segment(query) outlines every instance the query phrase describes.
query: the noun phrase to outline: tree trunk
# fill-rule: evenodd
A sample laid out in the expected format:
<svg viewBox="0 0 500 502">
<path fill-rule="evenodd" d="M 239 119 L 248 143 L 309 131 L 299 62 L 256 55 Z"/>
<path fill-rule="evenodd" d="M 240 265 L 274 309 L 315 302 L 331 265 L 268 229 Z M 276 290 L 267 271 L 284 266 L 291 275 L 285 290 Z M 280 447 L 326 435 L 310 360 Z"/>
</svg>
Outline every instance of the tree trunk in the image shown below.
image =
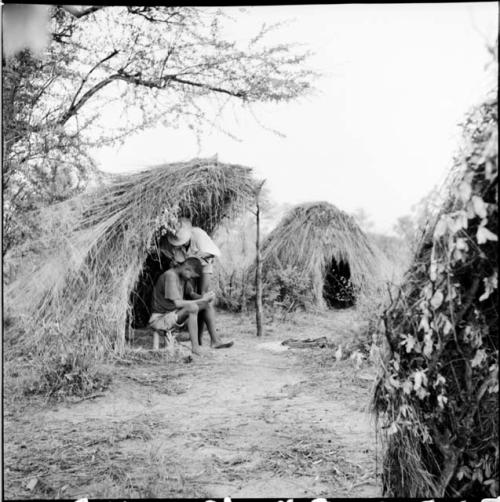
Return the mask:
<svg viewBox="0 0 500 502">
<path fill-rule="evenodd" d="M 257 336 L 262 336 L 263 332 L 262 317 L 263 319 L 262 310 L 262 268 L 260 246 L 260 208 L 259 193 L 257 193 L 256 202 L 256 273 L 255 277 L 256 295 L 256 314 Z"/>
</svg>

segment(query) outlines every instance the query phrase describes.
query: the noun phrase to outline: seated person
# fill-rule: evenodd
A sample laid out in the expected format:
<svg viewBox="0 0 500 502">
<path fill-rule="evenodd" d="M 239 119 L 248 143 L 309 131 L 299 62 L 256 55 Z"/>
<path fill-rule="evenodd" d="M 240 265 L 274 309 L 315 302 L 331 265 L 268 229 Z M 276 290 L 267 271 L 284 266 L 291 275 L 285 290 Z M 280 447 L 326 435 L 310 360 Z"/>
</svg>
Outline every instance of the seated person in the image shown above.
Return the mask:
<svg viewBox="0 0 500 502">
<path fill-rule="evenodd" d="M 198 298 L 192 299 L 184 299 L 184 295 L 193 296 L 193 292 L 186 289 L 186 284 L 189 280 L 199 277 L 202 271 L 201 261 L 195 257 L 188 257 L 183 263 L 176 265 L 162 274 L 158 279 L 153 290 L 152 313 L 148 325 L 157 330 L 169 330 L 180 327 L 187 321 L 193 353 L 197 355 L 202 355 L 198 339 L 198 316 L 207 325 L 212 347 L 217 349 L 232 347 L 233 341 L 223 343 L 217 335 L 215 327 L 215 311 L 212 303 L 215 297 L 214 292 L 208 292 L 203 295 L 194 294 Z"/>
</svg>

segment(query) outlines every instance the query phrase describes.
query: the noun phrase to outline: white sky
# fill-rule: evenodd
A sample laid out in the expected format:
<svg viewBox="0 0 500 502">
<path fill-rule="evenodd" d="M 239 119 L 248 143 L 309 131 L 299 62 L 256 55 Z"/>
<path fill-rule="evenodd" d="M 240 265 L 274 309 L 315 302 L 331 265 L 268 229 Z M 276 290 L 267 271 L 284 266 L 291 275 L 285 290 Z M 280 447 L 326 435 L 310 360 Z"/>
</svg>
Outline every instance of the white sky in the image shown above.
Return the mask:
<svg viewBox="0 0 500 502">
<path fill-rule="evenodd" d="M 284 138 L 263 128 L 249 115 L 242 113 L 236 121 L 227 114 L 220 118 L 220 125 L 238 136 L 242 141 L 236 141 L 215 130 L 203 135 L 200 146 L 189 129 L 168 130 L 162 126 L 132 136 L 121 148 L 104 148 L 94 153 L 102 169 L 109 171 L 125 171 L 143 166 L 218 154 L 219 160 L 255 167 L 257 177 L 265 177 L 273 200 L 295 204 L 303 201 L 326 200 L 349 212 L 362 207 L 374 222 L 376 231 L 389 232 L 398 217 L 410 212 L 410 208 L 444 178 L 458 144 L 459 132 L 457 126 L 470 106 L 478 102 L 491 83 L 484 69 L 490 58 L 485 45 L 495 40 L 498 29 L 498 3 L 483 3 L 442 4 L 274 6 L 248 8 L 246 14 L 238 8 L 228 8 L 239 22 L 228 32 L 235 37 L 257 31 L 260 24 L 289 19 L 295 20 L 280 30 L 273 41 L 304 44 L 316 53 L 311 64 L 325 76 L 315 84 L 318 90 L 314 95 L 289 104 L 259 106 L 255 108 L 260 122 L 285 134 Z"/>
</svg>

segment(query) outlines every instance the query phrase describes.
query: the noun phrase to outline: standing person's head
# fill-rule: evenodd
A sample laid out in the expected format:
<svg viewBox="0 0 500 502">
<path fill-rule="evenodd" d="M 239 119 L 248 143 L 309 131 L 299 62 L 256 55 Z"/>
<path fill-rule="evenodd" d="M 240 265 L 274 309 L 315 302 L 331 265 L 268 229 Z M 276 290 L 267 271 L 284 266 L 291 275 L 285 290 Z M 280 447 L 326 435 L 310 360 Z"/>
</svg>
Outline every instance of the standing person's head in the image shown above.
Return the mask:
<svg viewBox="0 0 500 502">
<path fill-rule="evenodd" d="M 179 221 L 180 225 L 175 235 L 168 235 L 168 241 L 172 247 L 179 247 L 188 245 L 191 239 L 192 233 L 192 226 L 191 221 L 187 218 L 181 218 Z"/>
<path fill-rule="evenodd" d="M 188 257 L 184 262 L 177 267 L 181 276 L 186 280 L 200 277 L 202 270 L 202 264 L 199 258 L 193 257 Z"/>
</svg>

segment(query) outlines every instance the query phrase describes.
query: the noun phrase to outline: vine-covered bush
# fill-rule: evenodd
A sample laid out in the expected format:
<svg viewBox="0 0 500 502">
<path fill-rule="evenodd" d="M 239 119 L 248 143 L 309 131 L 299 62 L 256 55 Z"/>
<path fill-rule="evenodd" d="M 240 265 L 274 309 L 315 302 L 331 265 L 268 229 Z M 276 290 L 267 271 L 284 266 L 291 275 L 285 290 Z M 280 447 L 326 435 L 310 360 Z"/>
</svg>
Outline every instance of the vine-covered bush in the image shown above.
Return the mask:
<svg viewBox="0 0 500 502">
<path fill-rule="evenodd" d="M 440 213 L 426 231 L 402 287 L 383 317 L 387 350 L 382 374 L 378 380 L 374 401 L 384 439 L 383 486 L 385 496 L 427 497 L 458 496 L 495 496 L 499 495 L 498 402 L 498 255 L 497 251 L 498 197 L 498 132 L 497 101 L 495 97 L 474 110 L 464 124 L 463 148 L 456 160 L 450 190 Z"/>
</svg>

